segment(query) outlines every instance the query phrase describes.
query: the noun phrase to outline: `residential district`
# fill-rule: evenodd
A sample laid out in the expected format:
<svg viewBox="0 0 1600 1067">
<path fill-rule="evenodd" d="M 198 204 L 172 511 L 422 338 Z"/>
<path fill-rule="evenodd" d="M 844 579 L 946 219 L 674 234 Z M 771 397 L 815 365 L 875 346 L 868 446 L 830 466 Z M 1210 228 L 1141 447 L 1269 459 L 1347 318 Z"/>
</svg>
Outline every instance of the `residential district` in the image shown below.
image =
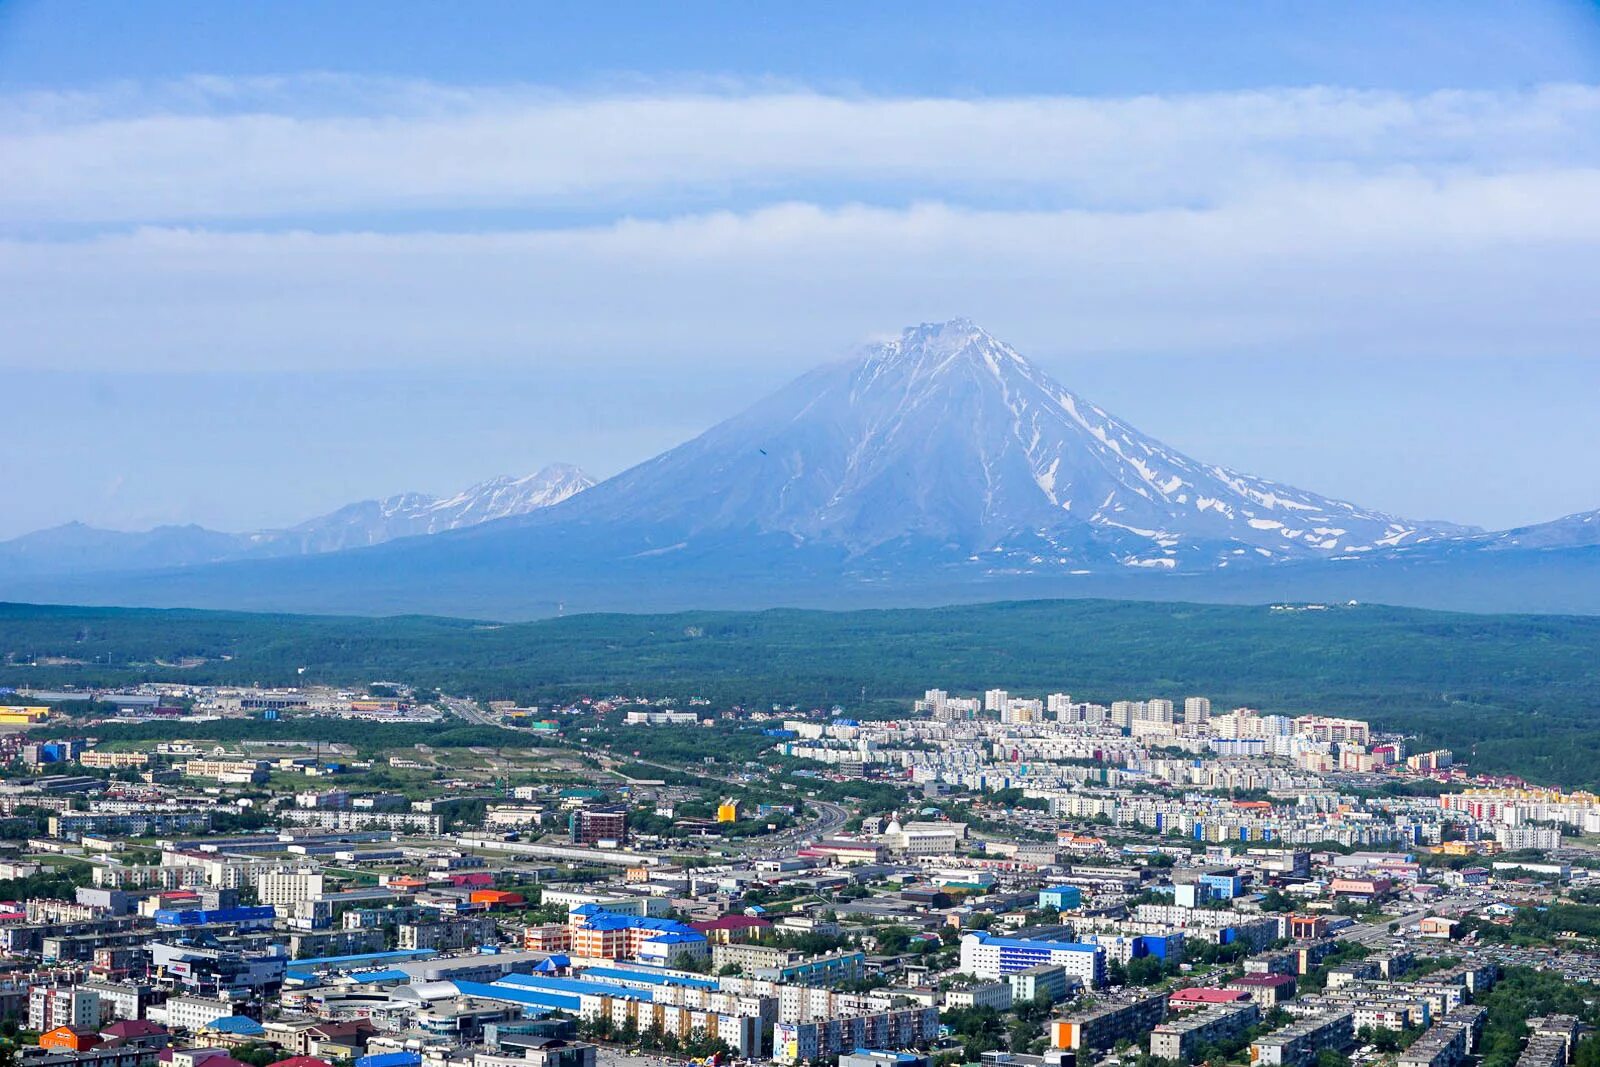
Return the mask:
<svg viewBox="0 0 1600 1067">
<path fill-rule="evenodd" d="M 1214 710 L 1204 697 L 1088 703 L 1067 696 L 957 695 L 934 689 L 892 718 L 848 719 L 838 709 L 730 708 L 629 696 L 541 709 L 376 684 L 356 691 L 152 686 L 125 691 L 6 692 L 1 743 L 0 1055 L 35 1067 L 589 1067 L 603 1063 L 763 1061 L 869 1067 L 1195 1063 L 1563 1066 L 1600 1057 L 1590 1030 L 1600 972 L 1600 797 L 1475 775 L 1444 750 L 1417 751 L 1353 718 Z"/>
</svg>

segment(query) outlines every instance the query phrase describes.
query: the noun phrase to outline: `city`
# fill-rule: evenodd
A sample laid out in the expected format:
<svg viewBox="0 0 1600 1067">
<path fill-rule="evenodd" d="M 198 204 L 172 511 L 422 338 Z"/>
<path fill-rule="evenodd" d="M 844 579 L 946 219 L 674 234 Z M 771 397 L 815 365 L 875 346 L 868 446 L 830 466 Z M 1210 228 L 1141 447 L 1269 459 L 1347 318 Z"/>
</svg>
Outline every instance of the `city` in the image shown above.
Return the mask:
<svg viewBox="0 0 1600 1067">
<path fill-rule="evenodd" d="M 1580 983 L 1600 977 L 1600 798 L 1477 773 L 1444 750 L 1419 751 L 1357 719 L 1216 708 L 1203 696 L 1086 702 L 1065 694 L 928 692 L 896 717 L 864 720 L 827 710 L 717 708 L 707 701 L 625 697 L 535 708 L 378 682 L 362 689 L 215 687 L 163 682 L 126 689 L 13 690 L 1 696 L 5 858 L 0 946 L 10 963 L 0 1003 L 22 1063 L 143 1067 L 161 1061 L 385 1067 L 503 1067 L 509 1059 L 569 1067 L 661 1057 L 880 1067 L 917 1061 L 1046 1064 L 1249 1062 L 1455 1067 L 1490 1050 L 1516 1064 L 1568 1064 L 1588 1042 Z M 1510 1027 L 1491 1012 L 1496 983 L 1510 976 L 1553 1004 L 1544 1015 Z M 408 739 L 453 720 L 498 734 L 496 746 L 441 747 Z M 356 724 L 355 741 L 301 740 Z"/>
</svg>

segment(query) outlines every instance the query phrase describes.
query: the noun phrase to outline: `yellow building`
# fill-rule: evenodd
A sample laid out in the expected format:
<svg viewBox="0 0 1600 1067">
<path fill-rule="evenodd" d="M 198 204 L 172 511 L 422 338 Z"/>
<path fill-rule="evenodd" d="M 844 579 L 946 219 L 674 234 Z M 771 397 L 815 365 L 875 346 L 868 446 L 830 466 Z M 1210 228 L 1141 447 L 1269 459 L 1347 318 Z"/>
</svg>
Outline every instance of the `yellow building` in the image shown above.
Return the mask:
<svg viewBox="0 0 1600 1067">
<path fill-rule="evenodd" d="M 717 810 L 717 823 L 731 823 L 736 821 L 738 816 L 738 801 L 734 799 L 728 799 L 721 802 Z"/>
<path fill-rule="evenodd" d="M 0 708 L 0 724 L 32 724 L 44 721 L 49 716 L 50 710 L 47 706 L 5 706 Z"/>
</svg>

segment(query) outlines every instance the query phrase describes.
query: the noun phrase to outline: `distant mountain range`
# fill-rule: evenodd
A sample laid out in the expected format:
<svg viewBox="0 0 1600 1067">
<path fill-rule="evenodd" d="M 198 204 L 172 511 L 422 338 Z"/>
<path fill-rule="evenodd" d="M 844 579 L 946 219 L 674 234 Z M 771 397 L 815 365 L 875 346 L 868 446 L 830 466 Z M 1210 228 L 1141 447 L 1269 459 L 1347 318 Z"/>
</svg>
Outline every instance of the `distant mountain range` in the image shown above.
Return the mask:
<svg viewBox="0 0 1600 1067">
<path fill-rule="evenodd" d="M 259 536 L 252 549 L 176 567 L 152 546 L 140 544 L 141 562 L 112 574 L 62 573 L 50 581 L 0 581 L 0 595 L 13 599 L 368 613 L 418 611 L 514 618 L 581 609 L 890 605 L 1014 597 L 1090 595 L 1172 600 L 1357 599 L 1472 609 L 1600 611 L 1600 522 L 1593 513 L 1497 534 L 1442 521 L 1402 518 L 1189 458 L 1072 393 L 970 321 L 920 325 L 849 360 L 821 367 L 691 441 L 549 506 L 502 508 L 437 501 L 395 506 L 404 530 L 393 533 L 382 503 L 354 506 L 302 528 Z M 208 535 L 196 530 L 187 536 L 204 552 Z"/>
<path fill-rule="evenodd" d="M 257 559 L 323 553 L 381 544 L 399 538 L 428 535 L 523 514 L 558 503 L 595 484 L 582 470 L 568 464 L 552 464 L 529 476 L 494 478 L 444 498 L 413 492 L 354 503 L 288 528 L 244 533 L 224 533 L 192 525 L 171 525 L 138 532 L 105 530 L 74 522 L 0 542 L 0 580 L 109 572 L 129 572 L 193 566 L 238 559 Z"/>
</svg>

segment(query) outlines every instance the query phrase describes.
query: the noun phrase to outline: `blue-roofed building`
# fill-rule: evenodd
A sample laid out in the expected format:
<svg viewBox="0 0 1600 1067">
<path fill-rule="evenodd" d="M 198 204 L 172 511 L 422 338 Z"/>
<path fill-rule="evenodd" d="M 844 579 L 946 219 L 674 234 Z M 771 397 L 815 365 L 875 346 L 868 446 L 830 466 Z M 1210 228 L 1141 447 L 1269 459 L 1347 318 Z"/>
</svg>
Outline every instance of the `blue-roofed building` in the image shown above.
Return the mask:
<svg viewBox="0 0 1600 1067">
<path fill-rule="evenodd" d="M 840 1056 L 838 1061 L 839 1067 L 931 1067 L 931 1057 L 902 1051 L 870 1049 L 857 1049 Z"/>
<path fill-rule="evenodd" d="M 983 932 L 972 932 L 961 938 L 961 971 L 978 977 L 993 980 L 1042 964 L 1052 964 L 1062 966 L 1069 977 L 1090 988 L 1098 988 L 1105 984 L 1106 953 L 1102 947 L 1093 944 L 996 936 Z"/>
<path fill-rule="evenodd" d="M 610 912 L 592 905 L 586 905 L 574 910 L 583 921 L 572 931 L 572 953 L 577 956 L 595 959 L 637 959 L 657 965 L 671 965 L 682 959 L 702 959 L 710 955 L 710 946 L 705 936 L 691 927 L 675 920 Z"/>
<path fill-rule="evenodd" d="M 614 996 L 635 999 L 650 1000 L 649 991 L 630 988 L 619 983 L 597 981 L 582 977 L 559 977 L 543 975 L 510 974 L 492 984 L 493 986 L 541 990 L 581 995 Z"/>
<path fill-rule="evenodd" d="M 266 1033 L 263 1025 L 255 1019 L 245 1016 L 234 1015 L 216 1019 L 204 1025 L 201 1029 L 212 1033 L 243 1037 L 260 1037 Z"/>
<path fill-rule="evenodd" d="M 366 967 L 392 964 L 430 958 L 439 955 L 436 949 L 413 949 L 317 957 L 293 960 L 288 965 L 289 971 L 334 970 L 352 970 Z"/>
<path fill-rule="evenodd" d="M 358 1057 L 354 1062 L 354 1067 L 420 1067 L 422 1060 L 420 1052 L 410 1051 L 399 1051 L 397 1052 L 371 1054 Z"/>
<path fill-rule="evenodd" d="M 399 969 L 390 968 L 358 972 L 350 976 L 357 984 L 379 984 L 393 982 L 406 982 L 410 980 L 409 972 Z"/>
<path fill-rule="evenodd" d="M 583 1011 L 585 998 L 608 998 L 613 1000 L 650 1002 L 651 996 L 648 991 L 635 990 L 609 984 L 543 976 L 510 975 L 493 983 L 483 983 L 459 981 L 452 983 L 461 995 L 516 1005 L 526 1010 L 547 1011 L 562 1011 L 577 1014 Z"/>
<path fill-rule="evenodd" d="M 182 927 L 204 925 L 232 925 L 242 929 L 271 928 L 277 916 L 275 907 L 264 905 L 214 909 L 158 909 L 153 917 L 157 926 Z"/>
<path fill-rule="evenodd" d="M 613 967 L 587 967 L 582 972 L 582 977 L 593 980 L 611 982 L 628 988 L 645 989 L 661 987 L 682 987 L 715 990 L 721 987 L 717 979 L 677 972 Z"/>
<path fill-rule="evenodd" d="M 663 933 L 645 940 L 635 955 L 640 962 L 664 967 L 679 964 L 686 959 L 699 959 L 708 957 L 710 952 L 709 942 L 705 936 L 695 930 L 688 933 L 672 932 Z"/>
</svg>

